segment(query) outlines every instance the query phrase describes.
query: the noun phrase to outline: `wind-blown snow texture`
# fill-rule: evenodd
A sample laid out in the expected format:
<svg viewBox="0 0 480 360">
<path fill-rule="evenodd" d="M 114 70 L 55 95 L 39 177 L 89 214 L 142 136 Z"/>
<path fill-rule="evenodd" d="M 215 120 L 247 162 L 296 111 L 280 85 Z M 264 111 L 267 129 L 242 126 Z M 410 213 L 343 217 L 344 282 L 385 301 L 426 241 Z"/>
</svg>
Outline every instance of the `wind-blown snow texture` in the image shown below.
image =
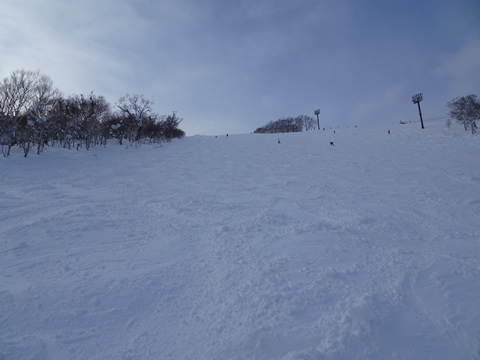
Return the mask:
<svg viewBox="0 0 480 360">
<path fill-rule="evenodd" d="M 414 124 L 382 129 L 341 129 L 293 134 L 269 135 L 192 136 L 160 146 L 127 147 L 118 145 L 77 152 L 50 147 L 45 154 L 23 158 L 20 150 L 0 162 L 0 359 L 365 359 L 480 359 L 480 136 L 471 136 L 459 127 L 444 129 L 439 125 L 422 130 Z"/>
</svg>

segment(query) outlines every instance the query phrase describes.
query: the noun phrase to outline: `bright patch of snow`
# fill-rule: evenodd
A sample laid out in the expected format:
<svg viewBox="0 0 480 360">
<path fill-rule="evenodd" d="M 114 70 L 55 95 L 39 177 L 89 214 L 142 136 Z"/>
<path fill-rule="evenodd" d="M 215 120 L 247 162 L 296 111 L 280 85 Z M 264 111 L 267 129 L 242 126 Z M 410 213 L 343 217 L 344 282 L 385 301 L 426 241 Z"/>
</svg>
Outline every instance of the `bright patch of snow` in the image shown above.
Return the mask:
<svg viewBox="0 0 480 360">
<path fill-rule="evenodd" d="M 432 126 L 422 130 L 415 124 L 382 129 L 339 129 L 295 134 L 207 136 L 189 137 L 157 147 L 143 145 L 137 148 L 116 145 L 79 151 L 49 148 L 45 154 L 23 158 L 19 150 L 0 161 L 0 359 L 373 359 L 480 359 L 480 136 L 471 136 L 458 127 L 448 129 Z"/>
</svg>

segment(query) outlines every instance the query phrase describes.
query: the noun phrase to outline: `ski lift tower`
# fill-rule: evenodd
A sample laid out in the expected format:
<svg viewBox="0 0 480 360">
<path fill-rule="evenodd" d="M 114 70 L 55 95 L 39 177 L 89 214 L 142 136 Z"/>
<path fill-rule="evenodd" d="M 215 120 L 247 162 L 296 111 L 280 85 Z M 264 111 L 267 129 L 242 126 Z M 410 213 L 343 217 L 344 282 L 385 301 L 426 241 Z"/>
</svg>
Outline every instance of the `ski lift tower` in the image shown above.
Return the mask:
<svg viewBox="0 0 480 360">
<path fill-rule="evenodd" d="M 320 109 L 316 109 L 314 112 L 314 113 L 317 117 L 317 122 L 318 130 L 320 130 L 319 119 Z"/>
<path fill-rule="evenodd" d="M 424 129 L 424 127 L 421 110 L 420 105 L 420 103 L 423 99 L 423 94 L 421 93 L 419 93 L 412 96 L 412 101 L 413 103 L 418 105 L 419 114 L 421 123 L 421 128 Z"/>
</svg>

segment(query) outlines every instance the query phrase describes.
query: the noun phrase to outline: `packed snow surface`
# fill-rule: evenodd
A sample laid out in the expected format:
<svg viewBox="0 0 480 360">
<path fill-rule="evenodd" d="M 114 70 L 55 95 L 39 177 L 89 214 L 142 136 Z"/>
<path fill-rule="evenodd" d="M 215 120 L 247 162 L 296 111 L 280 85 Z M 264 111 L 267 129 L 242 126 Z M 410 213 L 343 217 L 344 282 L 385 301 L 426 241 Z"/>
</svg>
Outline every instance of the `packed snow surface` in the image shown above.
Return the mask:
<svg viewBox="0 0 480 360">
<path fill-rule="evenodd" d="M 90 359 L 284 359 L 480 359 L 480 135 L 473 136 L 457 127 L 449 129 L 429 123 L 424 131 L 416 124 L 391 126 L 389 135 L 386 128 L 357 128 L 270 135 L 193 136 L 160 145 L 129 146 L 116 144 L 78 151 L 51 147 L 39 156 L 31 154 L 25 159 L 19 149 L 0 161 L 0 359 Z"/>
</svg>

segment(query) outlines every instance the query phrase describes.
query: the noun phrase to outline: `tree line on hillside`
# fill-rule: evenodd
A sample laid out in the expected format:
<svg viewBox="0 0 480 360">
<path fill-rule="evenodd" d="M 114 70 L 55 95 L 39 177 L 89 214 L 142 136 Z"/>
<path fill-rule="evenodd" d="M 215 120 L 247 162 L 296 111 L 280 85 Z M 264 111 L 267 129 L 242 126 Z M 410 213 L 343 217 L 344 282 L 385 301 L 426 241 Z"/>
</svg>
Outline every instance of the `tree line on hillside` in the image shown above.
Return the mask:
<svg viewBox="0 0 480 360">
<path fill-rule="evenodd" d="M 56 144 L 70 149 L 84 146 L 87 150 L 96 145 L 106 145 L 108 139 L 117 139 L 121 145 L 124 140 L 132 142 L 158 142 L 182 137 L 186 134 L 178 127 L 182 120 L 174 114 L 160 116 L 153 111 L 153 101 L 147 99 L 142 95 L 125 95 L 112 107 L 104 97 L 91 93 L 86 96 L 82 94 L 64 97 L 54 85 L 50 77 L 37 71 L 21 70 L 13 70 L 0 84 L 0 143 L 3 155 L 8 157 L 13 146 L 22 147 L 25 158 L 32 149 L 36 148 L 37 155 L 41 153 L 46 145 L 54 146 Z"/>
<path fill-rule="evenodd" d="M 298 132 L 307 131 L 316 129 L 316 124 L 315 120 L 311 117 L 306 115 L 300 115 L 294 118 L 292 117 L 282 118 L 275 121 L 271 121 L 265 125 L 256 129 L 253 133 L 277 133 Z"/>
<path fill-rule="evenodd" d="M 449 109 L 448 115 L 459 123 L 463 125 L 465 130 L 471 130 L 472 134 L 476 134 L 477 126 L 476 121 L 480 119 L 480 103 L 476 95 L 466 95 L 468 96 L 456 97 L 446 104 Z M 265 125 L 256 129 L 253 133 L 278 133 L 299 132 L 313 130 L 317 129 L 317 124 L 312 117 L 305 115 L 300 115 L 294 118 L 292 117 L 282 118 L 275 121 L 270 121 Z M 406 122 L 401 121 L 400 124 L 405 124 Z M 449 118 L 449 120 L 447 124 L 451 123 Z"/>
</svg>

